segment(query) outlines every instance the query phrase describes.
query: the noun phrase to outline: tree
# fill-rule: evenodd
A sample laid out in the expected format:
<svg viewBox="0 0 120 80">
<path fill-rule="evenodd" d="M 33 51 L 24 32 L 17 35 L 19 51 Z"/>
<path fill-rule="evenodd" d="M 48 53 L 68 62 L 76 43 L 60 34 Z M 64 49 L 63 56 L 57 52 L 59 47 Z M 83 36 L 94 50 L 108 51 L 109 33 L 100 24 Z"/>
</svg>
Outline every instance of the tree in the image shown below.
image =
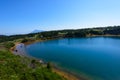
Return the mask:
<svg viewBox="0 0 120 80">
<path fill-rule="evenodd" d="M 47 68 L 48 70 L 52 70 L 52 65 L 49 61 L 47 64 Z"/>
</svg>

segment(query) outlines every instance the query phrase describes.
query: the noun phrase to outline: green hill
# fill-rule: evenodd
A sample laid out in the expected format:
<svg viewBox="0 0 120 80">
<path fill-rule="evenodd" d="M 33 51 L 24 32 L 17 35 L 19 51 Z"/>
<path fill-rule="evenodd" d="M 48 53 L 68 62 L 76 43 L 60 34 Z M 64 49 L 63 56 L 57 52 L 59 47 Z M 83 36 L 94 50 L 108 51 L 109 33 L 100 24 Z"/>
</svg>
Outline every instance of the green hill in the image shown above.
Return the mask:
<svg viewBox="0 0 120 80">
<path fill-rule="evenodd" d="M 64 78 L 53 72 L 52 71 L 51 69 L 46 66 L 43 66 L 45 65 L 39 63 L 38 61 L 34 60 L 33 60 L 30 58 L 18 56 L 13 55 L 13 54 L 8 51 L 0 51 L 0 80 L 65 80 Z M 30 65 L 34 65 L 34 67 L 32 66 Z"/>
</svg>

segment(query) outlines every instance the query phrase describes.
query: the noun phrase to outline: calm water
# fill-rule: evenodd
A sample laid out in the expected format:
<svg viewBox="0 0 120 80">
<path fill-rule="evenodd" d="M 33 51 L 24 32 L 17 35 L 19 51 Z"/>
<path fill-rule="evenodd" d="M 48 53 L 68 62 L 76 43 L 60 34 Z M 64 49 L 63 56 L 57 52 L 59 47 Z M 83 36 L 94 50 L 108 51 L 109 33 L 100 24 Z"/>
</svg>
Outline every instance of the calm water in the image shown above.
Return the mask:
<svg viewBox="0 0 120 80">
<path fill-rule="evenodd" d="M 53 40 L 42 42 L 35 43 L 27 46 L 27 52 L 32 56 L 38 58 L 55 63 L 62 68 L 74 73 L 80 76 L 82 76 L 89 79 L 90 80 L 120 80 L 120 38 L 114 37 L 97 37 L 93 38 L 75 38 L 65 39 Z"/>
</svg>

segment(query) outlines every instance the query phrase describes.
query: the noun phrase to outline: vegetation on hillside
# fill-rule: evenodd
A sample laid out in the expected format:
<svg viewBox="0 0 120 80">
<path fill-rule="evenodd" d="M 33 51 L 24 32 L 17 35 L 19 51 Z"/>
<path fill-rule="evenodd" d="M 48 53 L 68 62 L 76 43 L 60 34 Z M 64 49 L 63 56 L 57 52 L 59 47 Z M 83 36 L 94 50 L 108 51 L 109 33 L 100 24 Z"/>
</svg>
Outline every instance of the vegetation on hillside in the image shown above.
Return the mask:
<svg viewBox="0 0 120 80">
<path fill-rule="evenodd" d="M 15 46 L 16 45 L 12 42 L 7 42 L 4 44 L 5 48 L 10 49 L 10 48 Z"/>
<path fill-rule="evenodd" d="M 47 64 L 45 67 L 44 65 L 39 63 L 38 61 L 34 60 L 31 59 L 26 57 L 16 56 L 11 53 L 7 51 L 0 51 L 0 80 L 65 80 L 64 78 L 55 73 L 51 71 L 50 66 L 50 65 L 49 63 L 47 67 Z"/>
<path fill-rule="evenodd" d="M 20 35 L 16 35 L 8 36 L 0 35 L 0 42 L 11 41 L 19 40 L 24 43 L 25 42 L 29 41 L 30 40 L 44 40 L 57 38 L 61 38 L 76 37 L 86 37 L 86 36 L 88 37 L 94 35 L 120 35 L 120 26 L 114 26 L 112 27 L 106 27 L 92 28 L 80 29 L 74 30 L 70 29 L 72 30 L 63 30 L 53 31 L 49 31 L 37 33 L 30 34 Z"/>
</svg>

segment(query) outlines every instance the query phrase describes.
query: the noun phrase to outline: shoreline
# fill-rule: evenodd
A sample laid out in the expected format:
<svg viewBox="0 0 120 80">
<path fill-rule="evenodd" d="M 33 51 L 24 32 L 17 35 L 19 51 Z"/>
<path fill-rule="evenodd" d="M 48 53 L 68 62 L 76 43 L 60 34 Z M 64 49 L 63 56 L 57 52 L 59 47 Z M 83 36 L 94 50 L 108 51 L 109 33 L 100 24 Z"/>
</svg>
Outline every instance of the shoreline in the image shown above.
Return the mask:
<svg viewBox="0 0 120 80">
<path fill-rule="evenodd" d="M 82 76 L 78 75 L 74 72 L 63 69 L 63 68 L 56 65 L 53 66 L 53 71 L 61 75 L 62 76 L 63 76 L 69 80 L 89 80 L 90 78 L 85 77 L 87 76 Z M 54 64 L 55 64 L 55 63 L 54 62 Z"/>
<path fill-rule="evenodd" d="M 22 44 L 25 44 L 26 46 L 37 42 L 44 42 L 44 41 L 55 40 L 55 39 L 64 39 L 67 38 L 67 37 L 62 37 L 62 38 L 45 39 L 45 40 L 41 40 L 40 38 L 39 40 L 33 40 L 33 41 L 29 41 Z M 92 37 L 120 37 L 120 35 L 109 35 L 109 34 L 106 34 L 106 35 L 90 35 L 85 37 L 80 37 L 80 38 L 92 38 Z M 68 37 L 68 38 L 76 38 L 76 37 Z M 78 37 L 77 38 L 78 38 Z"/>
<path fill-rule="evenodd" d="M 56 67 L 54 66 L 52 70 L 54 70 L 52 71 L 60 75 L 61 76 L 62 76 L 68 80 L 85 80 L 82 78 L 78 77 L 75 75 L 69 72 L 59 68 L 60 67 Z"/>
</svg>

